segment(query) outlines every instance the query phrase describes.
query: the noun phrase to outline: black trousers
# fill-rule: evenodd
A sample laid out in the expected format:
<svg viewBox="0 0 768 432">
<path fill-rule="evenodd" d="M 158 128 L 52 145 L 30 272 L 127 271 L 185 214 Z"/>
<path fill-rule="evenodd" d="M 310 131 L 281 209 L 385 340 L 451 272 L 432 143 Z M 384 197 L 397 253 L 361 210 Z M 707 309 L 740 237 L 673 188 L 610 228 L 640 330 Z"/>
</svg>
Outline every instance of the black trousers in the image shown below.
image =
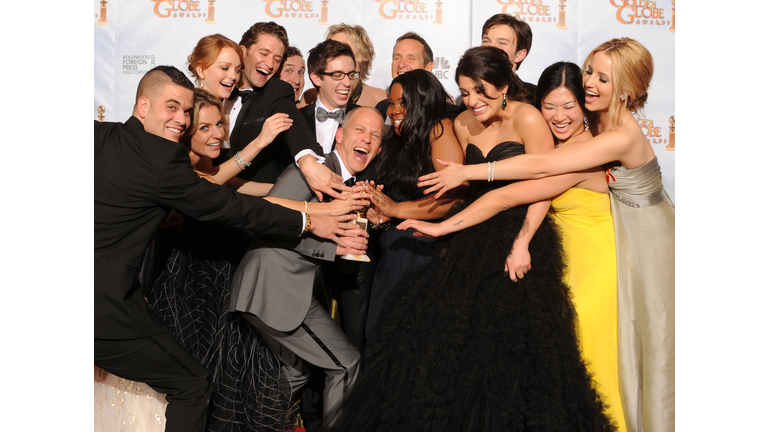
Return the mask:
<svg viewBox="0 0 768 432">
<path fill-rule="evenodd" d="M 204 432 L 212 388 L 210 372 L 182 348 L 167 331 L 159 335 L 144 338 L 127 340 L 112 340 L 94 339 L 94 365 L 122 378 L 145 383 L 158 392 L 166 395 L 166 432 Z"/>
</svg>

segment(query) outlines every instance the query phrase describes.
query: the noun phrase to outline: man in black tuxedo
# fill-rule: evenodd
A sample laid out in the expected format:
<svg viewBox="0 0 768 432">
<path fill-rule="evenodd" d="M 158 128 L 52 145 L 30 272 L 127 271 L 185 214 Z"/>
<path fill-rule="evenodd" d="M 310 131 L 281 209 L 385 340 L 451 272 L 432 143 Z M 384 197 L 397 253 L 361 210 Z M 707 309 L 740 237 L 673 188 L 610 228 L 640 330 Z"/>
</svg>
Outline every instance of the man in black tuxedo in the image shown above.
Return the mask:
<svg viewBox="0 0 768 432">
<path fill-rule="evenodd" d="M 358 106 L 352 103 L 348 103 L 351 91 L 359 80 L 359 73 L 356 69 L 356 64 L 353 52 L 348 44 L 329 39 L 318 44 L 308 52 L 307 66 L 311 82 L 318 92 L 318 98 L 312 103 L 300 109 L 302 115 L 317 141 L 322 148 L 323 154 L 331 153 L 336 144 L 336 129 L 341 125 L 347 113 Z"/>
<path fill-rule="evenodd" d="M 202 179 L 192 171 L 188 152 L 178 141 L 190 123 L 190 114 L 193 103 L 193 85 L 182 72 L 172 66 L 158 66 L 147 73 L 139 83 L 133 115 L 125 124 L 95 122 L 94 205 L 95 236 L 94 323 L 94 364 L 120 377 L 146 383 L 159 392 L 167 395 L 166 431 L 203 431 L 211 390 L 209 371 L 201 365 L 176 342 L 163 322 L 151 309 L 139 289 L 138 275 L 145 249 L 172 209 L 202 220 L 216 220 L 277 238 L 294 239 L 309 231 L 318 236 L 332 239 L 354 225 L 340 223 L 332 218 L 307 215 L 269 203 L 260 198 L 245 196 Z"/>
<path fill-rule="evenodd" d="M 310 365 L 315 365 L 325 370 L 326 382 L 323 400 L 325 414 L 343 398 L 358 374 L 360 354 L 321 305 L 313 293 L 320 276 L 319 265 L 323 262 L 333 263 L 336 255 L 364 253 L 364 243 L 354 249 L 307 237 L 300 241 L 275 241 L 256 234 L 233 277 L 230 310 L 236 311 L 257 328 L 265 341 L 280 358 L 283 365 L 286 391 L 294 394 L 306 384 L 311 373 Z M 325 164 L 345 179 L 354 181 L 357 174 L 365 169 L 379 152 L 383 130 L 383 123 L 377 112 L 368 106 L 354 110 L 344 122 L 344 126 L 334 132 L 340 144 L 325 158 Z M 268 196 L 313 202 L 317 200 L 300 171 L 292 164 L 280 176 Z"/>
<path fill-rule="evenodd" d="M 233 153 L 240 151 L 259 135 L 267 118 L 278 112 L 288 114 L 293 121 L 292 128 L 279 134 L 277 138 L 253 160 L 248 168 L 238 175 L 241 179 L 273 184 L 285 167 L 295 162 L 301 170 L 320 199 L 324 193 L 338 199 L 343 197 L 333 189 L 350 190 L 343 183 L 340 176 L 331 172 L 322 162 L 322 158 L 312 157 L 323 154 L 295 105 L 293 87 L 275 76 L 280 67 L 286 49 L 289 45 L 287 34 L 283 27 L 273 22 L 260 22 L 255 24 L 242 35 L 240 45 L 244 58 L 242 77 L 242 88 L 237 91 L 242 105 L 236 119 L 229 119 L 235 122 L 230 139 L 230 146 Z"/>
</svg>

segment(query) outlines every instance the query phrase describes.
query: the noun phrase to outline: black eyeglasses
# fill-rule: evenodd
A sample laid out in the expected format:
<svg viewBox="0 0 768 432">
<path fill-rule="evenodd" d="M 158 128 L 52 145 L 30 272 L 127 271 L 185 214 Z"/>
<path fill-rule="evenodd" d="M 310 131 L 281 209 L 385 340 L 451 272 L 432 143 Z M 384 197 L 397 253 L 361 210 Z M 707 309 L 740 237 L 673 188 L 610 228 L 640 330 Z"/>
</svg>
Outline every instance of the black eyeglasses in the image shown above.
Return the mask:
<svg viewBox="0 0 768 432">
<path fill-rule="evenodd" d="M 331 72 L 320 72 L 317 74 L 331 76 L 333 80 L 338 81 L 343 80 L 345 76 L 349 76 L 350 80 L 355 80 L 359 78 L 360 74 L 358 71 L 353 71 L 345 73 L 340 71 L 335 71 Z"/>
</svg>

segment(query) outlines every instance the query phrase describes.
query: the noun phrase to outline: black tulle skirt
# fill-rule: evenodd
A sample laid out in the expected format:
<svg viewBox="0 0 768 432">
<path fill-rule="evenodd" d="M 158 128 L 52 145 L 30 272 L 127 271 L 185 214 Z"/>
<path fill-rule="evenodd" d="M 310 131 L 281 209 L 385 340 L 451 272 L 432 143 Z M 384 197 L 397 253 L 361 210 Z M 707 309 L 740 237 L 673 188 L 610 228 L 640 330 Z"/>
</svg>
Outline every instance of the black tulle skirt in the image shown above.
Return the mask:
<svg viewBox="0 0 768 432">
<path fill-rule="evenodd" d="M 604 413 L 604 406 L 581 359 L 575 329 L 575 313 L 568 288 L 562 281 L 563 263 L 560 240 L 548 216 L 529 245 L 533 267 L 519 283 L 512 282 L 504 269 L 505 259 L 524 221 L 527 205 L 505 211 L 485 222 L 457 233 L 438 244 L 435 256 L 430 263 L 411 269 L 389 295 L 377 327 L 364 352 L 363 368 L 351 392 L 334 413 L 335 425 L 329 430 L 355 432 L 374 431 L 608 431 L 614 428 Z"/>
<path fill-rule="evenodd" d="M 185 217 L 183 230 L 164 229 L 156 240 L 153 248 L 154 274 L 147 298 L 155 312 L 163 319 L 178 342 L 197 360 L 211 371 L 214 386 L 207 423 L 207 431 L 268 431 L 281 430 L 289 407 L 289 396 L 280 392 L 279 381 L 281 371 L 279 359 L 266 345 L 257 331 L 237 314 L 228 312 L 232 276 L 251 239 L 245 232 L 219 223 L 196 221 Z"/>
</svg>

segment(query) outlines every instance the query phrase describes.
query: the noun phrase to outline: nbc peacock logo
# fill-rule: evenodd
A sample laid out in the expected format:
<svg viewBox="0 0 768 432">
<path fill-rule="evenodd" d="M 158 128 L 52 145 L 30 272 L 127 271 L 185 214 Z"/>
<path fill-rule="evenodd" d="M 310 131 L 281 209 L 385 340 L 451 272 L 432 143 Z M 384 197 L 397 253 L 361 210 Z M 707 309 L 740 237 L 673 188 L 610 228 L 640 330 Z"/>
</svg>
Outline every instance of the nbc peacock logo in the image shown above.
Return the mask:
<svg viewBox="0 0 768 432">
<path fill-rule="evenodd" d="M 449 61 L 444 57 L 435 57 L 433 64 L 433 74 L 439 79 L 449 79 L 450 66 Z"/>
</svg>

